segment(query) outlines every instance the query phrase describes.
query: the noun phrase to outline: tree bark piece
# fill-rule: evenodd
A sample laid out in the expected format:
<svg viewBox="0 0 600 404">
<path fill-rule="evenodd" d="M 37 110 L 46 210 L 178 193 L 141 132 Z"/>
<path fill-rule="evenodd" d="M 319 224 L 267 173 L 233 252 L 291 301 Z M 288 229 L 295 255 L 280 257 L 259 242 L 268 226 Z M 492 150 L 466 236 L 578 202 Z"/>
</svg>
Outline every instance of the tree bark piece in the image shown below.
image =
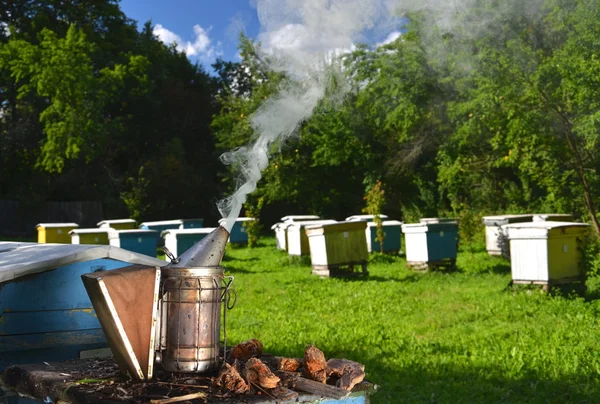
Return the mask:
<svg viewBox="0 0 600 404">
<path fill-rule="evenodd" d="M 256 339 L 251 339 L 244 342 L 238 344 L 233 347 L 230 355 L 232 359 L 247 359 L 256 356 L 260 356 L 263 350 L 263 346 L 261 342 Z"/>
<path fill-rule="evenodd" d="M 296 372 L 299 368 L 303 366 L 301 359 L 293 358 L 279 357 L 275 357 L 275 365 L 277 370 L 280 370 L 292 372 Z"/>
<path fill-rule="evenodd" d="M 177 397 L 167 398 L 169 399 L 150 400 L 150 404 L 166 404 L 185 401 L 192 400 L 199 398 L 204 398 L 206 397 L 206 393 L 202 392 L 197 392 L 199 393 L 195 393 Z"/>
<path fill-rule="evenodd" d="M 327 376 L 326 372 L 327 366 L 324 353 L 313 345 L 308 345 L 305 350 L 304 357 L 304 375 L 309 379 L 324 383 L 326 382 Z"/>
<path fill-rule="evenodd" d="M 278 386 L 278 387 L 269 391 L 270 395 L 271 394 L 278 400 L 286 401 L 291 400 L 297 397 L 298 393 L 294 391 L 282 386 Z"/>
<path fill-rule="evenodd" d="M 235 394 L 244 394 L 250 391 L 250 388 L 246 381 L 241 376 L 236 368 L 235 364 L 232 366 L 225 362 L 221 368 L 220 372 L 217 378 L 217 385 L 225 388 L 229 391 Z"/>
<path fill-rule="evenodd" d="M 278 375 L 280 375 L 286 386 L 293 389 L 305 392 L 322 397 L 337 399 L 342 399 L 348 396 L 350 392 L 340 388 L 301 377 L 299 373 L 295 373 L 282 371 L 278 371 Z"/>
<path fill-rule="evenodd" d="M 347 390 L 352 390 L 353 387 L 364 380 L 365 374 L 363 365 L 359 363 L 345 359 L 330 359 L 327 363 L 327 376 L 335 376 L 340 378 L 336 383 L 337 387 Z"/>
<path fill-rule="evenodd" d="M 280 378 L 273 374 L 266 364 L 256 358 L 250 358 L 246 364 L 245 369 L 245 375 L 247 382 L 251 384 L 255 384 L 259 386 L 267 389 L 271 389 L 276 388 L 279 382 L 280 382 Z"/>
</svg>

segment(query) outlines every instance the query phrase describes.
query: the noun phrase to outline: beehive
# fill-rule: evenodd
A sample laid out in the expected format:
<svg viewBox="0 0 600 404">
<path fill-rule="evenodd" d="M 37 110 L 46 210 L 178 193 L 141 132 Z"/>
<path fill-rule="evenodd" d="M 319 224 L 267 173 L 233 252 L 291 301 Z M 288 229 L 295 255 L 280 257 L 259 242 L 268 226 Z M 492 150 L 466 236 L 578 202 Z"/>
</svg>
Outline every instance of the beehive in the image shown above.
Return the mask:
<svg viewBox="0 0 600 404">
<path fill-rule="evenodd" d="M 97 223 L 98 228 L 112 228 L 118 230 L 135 229 L 136 225 L 136 221 L 133 219 L 113 219 L 109 220 L 104 220 Z"/>
<path fill-rule="evenodd" d="M 354 266 L 360 266 L 362 269 L 362 273 L 367 274 L 366 270 L 368 258 L 367 244 L 365 234 L 367 223 L 363 221 L 348 221 L 344 222 L 322 223 L 306 227 L 306 232 L 310 246 L 310 253 L 313 273 L 322 276 L 326 276 L 348 274 L 354 274 Z M 343 269 L 349 268 L 349 271 Z"/>
<path fill-rule="evenodd" d="M 108 227 L 103 228 L 79 229 L 70 230 L 69 234 L 71 238 L 71 244 L 88 244 L 109 245 L 109 233 L 114 232 L 115 229 Z"/>
<path fill-rule="evenodd" d="M 323 224 L 327 224 L 338 223 L 334 220 L 319 220 L 317 221 L 311 221 L 291 222 L 286 230 L 287 238 L 287 248 L 288 254 L 296 256 L 309 255 L 310 251 L 309 241 L 305 229 L 307 226 Z"/>
<path fill-rule="evenodd" d="M 391 220 L 381 222 L 382 223 L 384 235 L 383 249 L 377 239 L 377 224 L 374 222 L 368 222 L 366 232 L 367 246 L 369 252 L 399 252 L 401 248 L 401 244 L 402 222 Z"/>
<path fill-rule="evenodd" d="M 156 247 L 157 231 L 144 229 L 135 229 L 131 230 L 116 230 L 108 233 L 109 240 L 109 244 L 113 246 L 122 248 L 126 250 L 154 257 L 156 257 L 157 251 Z"/>
<path fill-rule="evenodd" d="M 583 234 L 589 225 L 583 223 L 546 221 L 509 224 L 503 227 L 507 230 L 511 252 L 511 270 L 513 283 L 529 283 L 546 285 L 568 283 L 581 280 L 583 275 L 580 264 L 581 260 L 581 254 L 579 250 L 578 240 Z"/>
<path fill-rule="evenodd" d="M 100 350 L 108 350 L 107 341 L 80 278 L 82 274 L 95 272 L 101 273 L 135 264 L 153 266 L 164 266 L 166 262 L 110 246 L 1 242 L 0 250 L 0 371 L 13 364 L 50 362 L 87 357 L 91 354 L 97 355 Z"/>
<path fill-rule="evenodd" d="M 509 255 L 509 245 L 507 236 L 501 226 L 512 223 L 531 222 L 534 214 L 520 214 L 518 215 L 505 215 L 487 216 L 483 217 L 483 224 L 485 225 L 486 243 L 486 249 L 489 255 Z"/>
<path fill-rule="evenodd" d="M 36 227 L 38 234 L 38 243 L 56 243 L 69 244 L 71 243 L 71 239 L 69 235 L 70 231 L 79 227 L 79 225 L 75 223 L 39 223 Z"/>
<path fill-rule="evenodd" d="M 277 223 L 270 228 L 275 232 L 276 248 L 282 250 L 287 250 L 287 229 L 291 224 L 293 222 L 285 222 L 281 223 Z"/>
<path fill-rule="evenodd" d="M 457 253 L 458 231 L 458 224 L 454 221 L 446 221 L 438 223 L 430 223 L 424 222 L 412 224 L 403 224 L 402 228 L 405 238 L 405 244 L 407 265 L 416 269 L 423 269 L 433 266 L 446 266 L 453 267 L 455 263 Z"/>
</svg>

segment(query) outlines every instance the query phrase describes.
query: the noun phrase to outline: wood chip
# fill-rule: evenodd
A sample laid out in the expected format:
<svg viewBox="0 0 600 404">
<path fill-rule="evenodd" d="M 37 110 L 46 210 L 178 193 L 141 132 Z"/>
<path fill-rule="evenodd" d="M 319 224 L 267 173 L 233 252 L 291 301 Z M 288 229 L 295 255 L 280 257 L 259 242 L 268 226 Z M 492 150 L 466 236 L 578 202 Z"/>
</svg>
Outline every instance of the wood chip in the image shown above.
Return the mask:
<svg viewBox="0 0 600 404">
<path fill-rule="evenodd" d="M 217 385 L 226 389 L 231 392 L 235 394 L 244 394 L 250 391 L 250 387 L 246 382 L 241 376 L 235 366 L 232 366 L 225 362 L 222 366 L 216 381 Z"/>
<path fill-rule="evenodd" d="M 277 388 L 270 390 L 270 392 L 274 398 L 278 400 L 285 401 L 292 400 L 298 396 L 298 393 L 294 391 L 282 386 L 278 386 Z"/>
<path fill-rule="evenodd" d="M 324 353 L 313 345 L 308 345 L 305 350 L 304 357 L 304 376 L 309 379 L 324 383 L 326 382 L 327 378 L 326 370 L 327 366 Z"/>
<path fill-rule="evenodd" d="M 296 372 L 299 368 L 303 366 L 302 360 L 296 358 L 276 357 L 275 360 L 275 365 L 277 370 L 281 370 L 291 372 Z"/>
<path fill-rule="evenodd" d="M 355 385 L 363 381 L 365 376 L 364 368 L 363 364 L 345 359 L 330 359 L 327 363 L 327 376 L 334 376 L 339 378 L 336 383 L 337 387 L 347 390 L 351 390 Z"/>
<path fill-rule="evenodd" d="M 247 359 L 256 356 L 261 356 L 263 349 L 263 345 L 259 340 L 255 339 L 251 339 L 249 340 L 235 345 L 232 349 L 230 356 L 233 359 Z"/>
<path fill-rule="evenodd" d="M 252 358 L 248 360 L 245 366 L 244 374 L 247 382 L 253 384 L 260 386 L 267 389 L 271 389 L 276 388 L 280 380 L 280 378 L 273 374 L 269 368 L 263 362 L 256 358 Z"/>
<path fill-rule="evenodd" d="M 166 404 L 178 402 L 191 400 L 199 398 L 203 398 L 206 397 L 206 393 L 200 392 L 196 393 L 195 393 L 177 397 L 167 398 L 169 399 L 150 400 L 150 404 Z"/>
</svg>

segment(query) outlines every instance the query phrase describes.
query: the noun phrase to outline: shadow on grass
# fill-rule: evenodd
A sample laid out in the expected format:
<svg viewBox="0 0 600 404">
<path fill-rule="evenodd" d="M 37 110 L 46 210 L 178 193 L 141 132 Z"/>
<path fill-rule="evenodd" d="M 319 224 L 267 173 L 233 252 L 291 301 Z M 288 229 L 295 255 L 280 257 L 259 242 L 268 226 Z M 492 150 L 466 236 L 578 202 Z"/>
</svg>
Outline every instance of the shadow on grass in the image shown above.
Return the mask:
<svg viewBox="0 0 600 404">
<path fill-rule="evenodd" d="M 478 366 L 468 367 L 448 364 L 424 365 L 414 364 L 404 367 L 393 367 L 384 362 L 390 358 L 378 358 L 364 359 L 367 354 L 342 350 L 326 352 L 331 357 L 342 357 L 358 361 L 365 365 L 366 380 L 378 386 L 377 390 L 371 396 L 371 404 L 396 403 L 566 403 L 582 403 L 597 402 L 600 391 L 600 385 L 593 374 L 582 374 L 575 378 L 563 377 L 559 380 L 543 379 L 532 369 L 517 376 L 502 375 L 497 367 L 489 366 Z"/>
<path fill-rule="evenodd" d="M 255 272 L 240 268 L 228 265 L 227 265 L 225 266 L 224 266 L 226 275 L 227 274 L 234 274 L 238 273 L 242 274 L 254 274 L 258 272 Z"/>
</svg>

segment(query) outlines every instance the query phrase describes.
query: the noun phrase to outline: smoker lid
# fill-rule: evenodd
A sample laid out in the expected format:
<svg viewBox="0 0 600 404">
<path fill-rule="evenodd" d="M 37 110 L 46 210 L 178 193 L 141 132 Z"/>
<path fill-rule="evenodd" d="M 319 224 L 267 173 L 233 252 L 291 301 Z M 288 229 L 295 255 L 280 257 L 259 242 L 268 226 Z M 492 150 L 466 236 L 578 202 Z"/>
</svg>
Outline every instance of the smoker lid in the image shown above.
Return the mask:
<svg viewBox="0 0 600 404">
<path fill-rule="evenodd" d="M 167 262 L 154 258 L 125 250 L 117 247 L 106 245 L 52 244 L 25 243 L 13 242 L 0 242 L 0 283 L 16 279 L 23 276 L 42 272 L 63 266 L 91 260 L 107 258 L 134 264 L 139 264 L 153 266 L 165 266 Z"/>
<path fill-rule="evenodd" d="M 364 221 L 373 220 L 375 217 L 375 215 L 352 215 L 354 216 L 350 216 L 345 219 L 347 221 L 358 221 L 356 220 Z M 382 219 L 388 219 L 388 215 L 381 214 L 378 216 Z"/>
<path fill-rule="evenodd" d="M 46 228 L 60 228 L 75 227 L 79 227 L 79 225 L 75 223 L 40 223 L 36 225 L 36 229 L 41 228 L 39 227 Z"/>
<path fill-rule="evenodd" d="M 167 229 L 162 231 L 161 233 L 161 237 L 163 237 L 169 234 L 175 235 L 186 234 L 208 234 L 212 232 L 217 228 L 213 227 L 210 227 L 212 228 L 198 228 L 176 229 Z"/>
</svg>

